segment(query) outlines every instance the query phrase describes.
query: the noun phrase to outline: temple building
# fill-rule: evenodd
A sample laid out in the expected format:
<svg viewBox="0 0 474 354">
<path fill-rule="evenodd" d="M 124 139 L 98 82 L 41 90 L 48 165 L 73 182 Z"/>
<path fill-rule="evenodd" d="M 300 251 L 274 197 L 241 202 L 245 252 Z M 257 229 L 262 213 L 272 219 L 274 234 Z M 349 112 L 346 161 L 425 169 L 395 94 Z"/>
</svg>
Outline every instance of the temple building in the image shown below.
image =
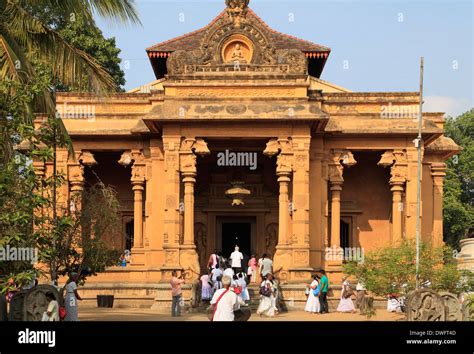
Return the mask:
<svg viewBox="0 0 474 354">
<path fill-rule="evenodd" d="M 110 236 L 107 242 L 116 249 L 131 249 L 131 263 L 124 268 L 114 267 L 88 280 L 89 291 L 119 293 L 116 289 L 129 289 L 129 299 L 142 297 L 152 303 L 161 287 L 170 301 L 168 281 L 172 270 L 184 270 L 189 279 L 196 279 L 206 268 L 210 254 L 216 249 L 228 257 L 237 243 L 244 254 L 269 254 L 274 261 L 274 272 L 286 286 L 287 298 L 296 285 L 308 282 L 313 271 L 325 268 L 331 279 L 340 279 L 342 259 L 333 249 L 369 251 L 415 237 L 417 196 L 417 150 L 415 143 L 420 92 L 354 92 L 320 78 L 330 53 L 330 48 L 278 32 L 270 28 L 248 6 L 249 0 L 227 0 L 225 9 L 204 28 L 149 47 L 147 53 L 157 80 L 131 91 L 102 97 L 79 93 L 61 93 L 57 95 L 57 108 L 73 142 L 75 158 L 68 157 L 67 149 L 57 149 L 57 166 L 67 177 L 67 183 L 60 191 L 63 204 L 98 178 L 117 189 L 121 207 L 122 233 Z M 443 244 L 443 181 L 447 159 L 460 148 L 444 134 L 444 113 L 423 113 L 423 134 L 421 239 L 439 246 Z M 51 164 L 36 162 L 38 172 L 51 171 Z"/>
</svg>

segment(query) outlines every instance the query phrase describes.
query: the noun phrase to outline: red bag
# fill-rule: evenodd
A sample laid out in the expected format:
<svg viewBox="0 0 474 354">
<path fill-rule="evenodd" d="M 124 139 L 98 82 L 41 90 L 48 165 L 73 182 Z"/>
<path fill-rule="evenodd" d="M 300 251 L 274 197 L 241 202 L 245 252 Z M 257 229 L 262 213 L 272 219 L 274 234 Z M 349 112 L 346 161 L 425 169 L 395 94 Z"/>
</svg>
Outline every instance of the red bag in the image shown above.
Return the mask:
<svg viewBox="0 0 474 354">
<path fill-rule="evenodd" d="M 67 314 L 67 312 L 65 308 L 66 307 L 60 306 L 59 309 L 59 314 L 60 320 L 64 320 Z"/>
<path fill-rule="evenodd" d="M 241 286 L 237 286 L 233 288 L 235 294 L 238 295 L 242 293 L 242 288 Z"/>
</svg>

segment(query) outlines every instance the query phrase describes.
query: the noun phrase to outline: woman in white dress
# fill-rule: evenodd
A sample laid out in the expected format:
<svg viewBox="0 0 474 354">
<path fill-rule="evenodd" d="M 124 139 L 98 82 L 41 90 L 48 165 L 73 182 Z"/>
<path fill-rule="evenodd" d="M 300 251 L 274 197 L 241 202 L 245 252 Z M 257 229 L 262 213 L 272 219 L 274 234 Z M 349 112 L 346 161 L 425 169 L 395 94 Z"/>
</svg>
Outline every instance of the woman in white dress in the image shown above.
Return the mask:
<svg viewBox="0 0 474 354">
<path fill-rule="evenodd" d="M 242 290 L 241 296 L 243 301 L 247 303 L 248 302 L 250 301 L 249 290 L 248 292 L 247 286 L 247 282 L 245 276 L 246 275 L 242 272 L 238 274 L 238 284 L 241 286 Z"/>
<path fill-rule="evenodd" d="M 270 317 L 274 317 L 277 312 L 276 303 L 275 293 L 275 289 L 273 285 L 272 275 L 267 273 L 266 279 L 262 282 L 260 287 L 265 289 L 266 294 L 261 294 L 260 301 L 257 311 L 257 314 L 260 316 L 264 315 Z"/>
<path fill-rule="evenodd" d="M 77 286 L 76 282 L 78 278 L 78 274 L 73 272 L 70 276 L 69 280 L 66 286 L 66 293 L 65 302 L 66 314 L 65 321 L 78 321 L 78 307 L 77 300 L 82 300 L 77 291 Z"/>
<path fill-rule="evenodd" d="M 212 288 L 210 283 L 210 279 L 208 274 L 203 274 L 200 279 L 201 283 L 201 297 L 202 301 L 210 301 L 212 298 Z"/>
<path fill-rule="evenodd" d="M 337 312 L 346 312 L 344 313 L 352 312 L 356 312 L 355 307 L 352 301 L 351 296 L 348 296 L 348 294 L 352 294 L 352 290 L 351 286 L 349 282 L 346 277 L 343 282 L 341 291 L 341 295 L 339 304 L 337 308 Z"/>
<path fill-rule="evenodd" d="M 305 311 L 310 313 L 319 314 L 320 310 L 319 293 L 320 289 L 319 282 L 319 278 L 316 274 L 314 275 L 313 276 L 313 280 L 311 284 L 309 286 L 309 293 L 305 308 Z"/>
</svg>

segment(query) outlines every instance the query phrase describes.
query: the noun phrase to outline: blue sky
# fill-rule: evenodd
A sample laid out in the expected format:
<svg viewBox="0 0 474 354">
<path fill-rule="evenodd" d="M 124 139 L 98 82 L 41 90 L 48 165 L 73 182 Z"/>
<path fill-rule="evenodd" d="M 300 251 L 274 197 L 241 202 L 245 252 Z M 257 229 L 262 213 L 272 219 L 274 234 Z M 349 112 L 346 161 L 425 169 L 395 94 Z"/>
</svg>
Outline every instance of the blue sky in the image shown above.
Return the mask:
<svg viewBox="0 0 474 354">
<path fill-rule="evenodd" d="M 352 0 L 251 0 L 250 7 L 273 29 L 327 46 L 332 49 L 321 78 L 354 91 L 417 91 L 419 84 L 419 57 L 425 56 L 425 111 L 443 111 L 455 116 L 474 106 L 474 0 Z M 154 75 L 145 52 L 145 48 L 202 27 L 211 21 L 225 6 L 224 0 L 136 0 L 136 5 L 143 25 L 120 26 L 98 19 L 97 23 L 107 37 L 115 37 L 121 51 L 122 67 L 126 75 L 126 90 L 154 81 Z"/>
</svg>

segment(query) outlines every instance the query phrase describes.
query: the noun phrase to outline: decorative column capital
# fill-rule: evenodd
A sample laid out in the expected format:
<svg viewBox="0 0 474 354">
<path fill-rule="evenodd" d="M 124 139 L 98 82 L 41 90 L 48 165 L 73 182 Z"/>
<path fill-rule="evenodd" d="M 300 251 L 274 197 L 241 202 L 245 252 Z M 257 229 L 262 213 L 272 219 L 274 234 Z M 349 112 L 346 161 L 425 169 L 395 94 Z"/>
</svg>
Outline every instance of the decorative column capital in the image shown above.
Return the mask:
<svg viewBox="0 0 474 354">
<path fill-rule="evenodd" d="M 76 163 L 78 164 L 72 164 L 68 165 L 68 179 L 71 186 L 71 192 L 81 192 L 83 191 L 84 183 L 85 183 L 84 176 L 84 167 L 82 164 Z"/>
<path fill-rule="evenodd" d="M 290 180 L 291 172 L 289 171 L 277 171 L 277 173 L 276 173 L 278 177 L 278 182 L 290 182 L 291 178 Z"/>
<path fill-rule="evenodd" d="M 143 191 L 144 189 L 144 184 L 140 182 L 133 182 L 132 180 L 132 190 L 135 191 Z"/>
<path fill-rule="evenodd" d="M 406 182 L 407 178 L 407 153 L 403 150 L 387 150 L 382 154 L 381 158 L 378 163 L 379 166 L 386 167 L 391 167 L 391 172 L 390 185 L 402 185 Z"/>
<path fill-rule="evenodd" d="M 291 139 L 283 138 L 277 139 L 272 139 L 266 144 L 266 148 L 264 149 L 263 154 L 269 157 L 277 156 L 277 168 L 276 170 L 277 174 L 281 173 L 285 174 L 289 174 L 293 171 L 294 165 L 293 143 Z"/>
<path fill-rule="evenodd" d="M 183 183 L 190 183 L 194 184 L 196 181 L 196 173 L 190 172 L 184 172 L 183 175 Z"/>
<path fill-rule="evenodd" d="M 328 166 L 329 167 L 328 174 L 329 180 L 332 185 L 342 185 L 343 181 L 344 181 L 343 176 L 343 172 L 344 166 L 350 167 L 354 166 L 357 162 L 354 157 L 351 151 L 347 150 L 337 149 L 331 152 L 329 161 Z"/>
<path fill-rule="evenodd" d="M 431 174 L 434 179 L 439 178 L 437 179 L 442 179 L 446 176 L 446 172 L 447 166 L 445 163 L 441 162 L 435 162 L 431 163 Z"/>
<path fill-rule="evenodd" d="M 197 156 L 202 156 L 209 155 L 210 151 L 206 143 L 203 139 L 199 138 L 184 138 L 181 143 L 179 152 L 180 158 L 180 172 L 188 174 L 194 174 L 194 177 L 197 172 L 196 162 L 197 160 Z"/>
<path fill-rule="evenodd" d="M 92 152 L 83 150 L 80 154 L 77 160 L 83 165 L 86 166 L 91 167 L 95 165 L 97 165 L 97 161 L 96 161 Z"/>
</svg>

